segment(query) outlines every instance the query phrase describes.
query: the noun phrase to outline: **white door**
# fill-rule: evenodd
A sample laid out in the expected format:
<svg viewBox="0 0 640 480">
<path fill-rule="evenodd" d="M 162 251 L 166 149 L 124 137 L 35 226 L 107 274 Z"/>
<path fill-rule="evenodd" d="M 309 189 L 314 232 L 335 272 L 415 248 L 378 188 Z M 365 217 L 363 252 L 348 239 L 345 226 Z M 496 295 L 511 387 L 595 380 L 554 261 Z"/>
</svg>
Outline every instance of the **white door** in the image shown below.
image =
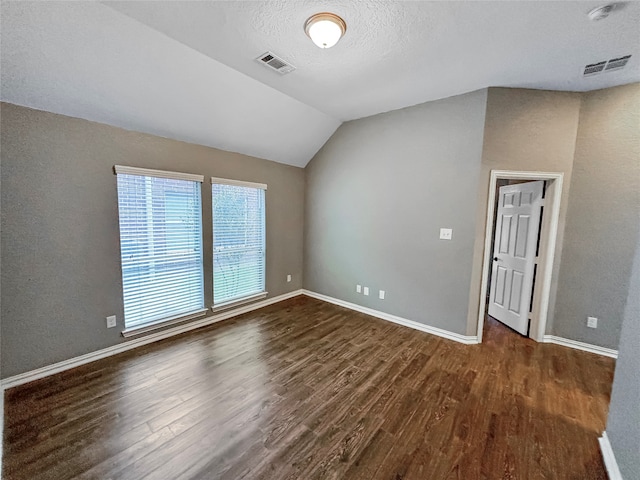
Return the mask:
<svg viewBox="0 0 640 480">
<path fill-rule="evenodd" d="M 494 241 L 494 251 L 488 312 L 491 316 L 524 335 L 528 333 L 530 304 L 533 285 L 534 270 L 539 230 L 544 182 L 537 181 L 500 187 Z"/>
</svg>

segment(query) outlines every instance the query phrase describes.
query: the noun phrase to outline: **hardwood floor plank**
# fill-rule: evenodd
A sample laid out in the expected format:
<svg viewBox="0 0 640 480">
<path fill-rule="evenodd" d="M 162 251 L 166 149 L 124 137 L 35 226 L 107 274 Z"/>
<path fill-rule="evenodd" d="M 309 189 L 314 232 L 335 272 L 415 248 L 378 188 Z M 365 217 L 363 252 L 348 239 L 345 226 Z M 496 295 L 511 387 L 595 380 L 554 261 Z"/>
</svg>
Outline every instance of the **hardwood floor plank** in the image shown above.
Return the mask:
<svg viewBox="0 0 640 480">
<path fill-rule="evenodd" d="M 166 427 L 145 437 L 140 441 L 99 462 L 96 461 L 91 467 L 75 477 L 79 480 L 85 480 L 105 478 L 113 478 L 138 460 L 152 452 L 174 437 L 169 428 Z"/>
<path fill-rule="evenodd" d="M 373 436 L 361 450 L 351 463 L 342 478 L 353 480 L 369 480 L 376 478 L 375 474 L 387 457 L 395 442 L 395 437 L 381 429 L 378 429 Z"/>
<path fill-rule="evenodd" d="M 365 415 L 358 420 L 353 427 L 346 429 L 346 433 L 337 444 L 332 447 L 324 456 L 324 458 L 313 467 L 302 472 L 301 478 L 312 480 L 329 479 L 338 479 L 343 478 L 344 473 L 358 456 L 378 430 L 383 422 L 383 420 L 375 417 Z"/>
<path fill-rule="evenodd" d="M 301 296 L 210 326 L 73 369 L 5 392 L 4 475 L 9 480 L 114 480 L 118 479 L 241 480 L 384 479 L 395 480 L 557 479 L 604 480 L 606 476 L 597 441 L 605 425 L 614 365 L 614 360 L 524 338 L 488 317 L 482 345 L 463 345 Z"/>
</svg>

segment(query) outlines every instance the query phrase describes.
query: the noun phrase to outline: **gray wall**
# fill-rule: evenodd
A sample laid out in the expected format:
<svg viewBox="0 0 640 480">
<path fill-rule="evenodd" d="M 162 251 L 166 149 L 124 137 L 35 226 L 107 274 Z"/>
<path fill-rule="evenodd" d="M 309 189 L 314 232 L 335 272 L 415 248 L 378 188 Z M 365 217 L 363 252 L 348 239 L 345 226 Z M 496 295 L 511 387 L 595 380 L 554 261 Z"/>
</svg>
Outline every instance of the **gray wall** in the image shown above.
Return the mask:
<svg viewBox="0 0 640 480">
<path fill-rule="evenodd" d="M 486 212 L 489 190 L 491 169 L 522 171 L 562 172 L 564 176 L 564 186 L 561 201 L 556 252 L 554 260 L 549 312 L 554 312 L 555 293 L 561 257 L 561 248 L 569 195 L 580 106 L 580 94 L 575 93 L 503 88 L 489 88 L 488 95 L 481 169 L 477 199 L 475 239 L 472 282 L 469 299 L 467 333 L 471 335 L 476 333 L 480 301 L 486 300 L 480 291 L 486 220 Z"/>
<path fill-rule="evenodd" d="M 635 258 L 633 265 L 629 293 L 625 310 L 619 349 L 619 356 L 617 360 L 606 432 L 609 439 L 622 475 L 627 480 L 637 479 L 640 472 L 640 331 L 640 240 L 635 247 Z"/>
<path fill-rule="evenodd" d="M 617 347 L 624 303 L 629 287 L 631 257 L 640 225 L 637 217 L 640 174 L 640 83 L 586 94 L 493 88 L 345 123 L 304 170 L 272 162 L 2 103 L 2 185 L 1 340 L 2 378 L 122 342 L 122 303 L 114 164 L 174 170 L 267 183 L 267 288 L 271 297 L 302 287 L 304 218 L 304 285 L 308 289 L 458 333 L 475 335 L 489 176 L 490 169 L 562 171 L 566 173 L 547 333 L 613 348 Z M 211 305 L 211 238 L 205 234 L 205 305 Z M 210 184 L 203 183 L 204 232 L 210 231 Z M 106 330 L 103 317 L 116 313 L 120 328 Z M 453 241 L 438 240 L 439 227 L 454 228 Z M 587 314 L 600 317 L 599 329 L 591 330 L 584 325 Z M 356 282 L 371 287 L 369 298 L 355 293 Z M 377 299 L 378 288 L 388 291 L 386 300 Z M 293 283 L 286 284 L 286 273 L 293 273 Z"/>
<path fill-rule="evenodd" d="M 2 377 L 2 320 L 1 310 L 2 306 L 2 291 L 1 287 L 2 283 L 1 279 L 2 271 L 2 263 L 0 260 L 0 380 Z M 0 389 L 0 432 L 4 432 L 4 395 Z M 2 477 L 3 442 L 0 438 L 0 479 Z M 0 220 L 0 258 L 2 253 L 2 244 L 1 240 L 2 236 L 2 223 Z M 0 212 L 1 212 L 2 200 L 2 183 L 0 180 Z M 2 178 L 2 173 L 1 169 L 2 163 L 2 159 L 0 155 L 0 179 Z M 0 142 L 0 153 L 2 149 Z M 0 119 L 1 117 L 1 110 L 0 112 Z"/>
<path fill-rule="evenodd" d="M 638 194 L 640 190 L 639 83 L 585 94 L 502 88 L 488 88 L 482 145 L 474 140 L 478 125 L 473 114 L 460 123 L 459 108 L 483 113 L 472 100 L 483 91 L 345 123 L 307 167 L 305 246 L 305 288 L 459 333 L 475 335 L 481 299 L 480 285 L 489 179 L 491 169 L 562 172 L 564 179 L 546 333 L 617 349 L 634 243 L 638 235 Z M 461 214 L 455 227 L 453 245 L 438 241 L 436 233 L 459 209 Z M 468 303 L 466 328 L 458 328 L 460 302 L 466 297 Z M 464 205 L 475 205 L 475 232 L 463 230 L 471 224 Z M 355 294 L 356 282 L 374 288 L 371 297 Z M 599 329 L 588 329 L 585 324 L 587 314 L 600 317 Z M 482 148 L 480 168 L 470 160 L 475 147 Z M 465 242 L 474 238 L 473 255 L 469 265 Z M 377 289 L 387 289 L 388 300 L 377 300 Z M 446 255 L 456 249 L 455 261 Z M 458 287 L 469 281 L 468 291 Z"/>
<path fill-rule="evenodd" d="M 306 167 L 305 264 L 304 288 L 340 299 L 462 334 L 466 333 L 467 311 L 475 230 L 475 215 L 487 91 L 484 90 L 344 123 Z M 439 227 L 453 228 L 453 240 L 439 240 Z M 356 283 L 371 287 L 370 297 L 355 293 Z M 378 289 L 386 290 L 386 300 L 378 300 Z"/>
<path fill-rule="evenodd" d="M 267 183 L 267 289 L 271 297 L 301 288 L 303 264 L 304 171 L 298 168 L 214 149 L 128 131 L 104 125 L 2 103 L 1 130 L 2 194 L 2 300 L 2 374 L 4 378 L 122 342 L 123 315 L 116 182 L 112 167 L 116 164 L 203 174 L 203 206 L 205 306 L 212 306 L 211 223 L 210 176 Z M 117 314 L 119 328 L 106 330 L 105 316 Z M 286 273 L 293 274 L 293 282 L 286 283 Z"/>
<path fill-rule="evenodd" d="M 640 209 L 640 83 L 583 94 L 571 185 L 553 328 L 553 333 L 559 336 L 615 349 L 617 348 L 630 279 L 633 254 L 640 228 L 638 213 Z M 599 317 L 598 329 L 586 328 L 586 316 Z"/>
</svg>

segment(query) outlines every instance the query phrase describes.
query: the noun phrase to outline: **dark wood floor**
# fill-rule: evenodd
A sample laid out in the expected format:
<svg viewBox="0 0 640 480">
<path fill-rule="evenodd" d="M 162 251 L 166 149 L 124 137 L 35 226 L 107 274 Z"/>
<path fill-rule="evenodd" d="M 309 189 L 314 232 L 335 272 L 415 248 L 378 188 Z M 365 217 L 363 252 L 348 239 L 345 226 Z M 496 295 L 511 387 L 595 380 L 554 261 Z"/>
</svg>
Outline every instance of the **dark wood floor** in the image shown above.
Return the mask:
<svg viewBox="0 0 640 480">
<path fill-rule="evenodd" d="M 7 391 L 3 470 L 7 479 L 278 479 L 391 479 L 395 480 L 484 479 L 607 479 L 596 439 L 604 429 L 614 365 L 614 360 L 549 344 L 536 344 L 489 319 L 483 345 L 465 346 L 302 296 L 222 323 L 103 360 Z"/>
</svg>

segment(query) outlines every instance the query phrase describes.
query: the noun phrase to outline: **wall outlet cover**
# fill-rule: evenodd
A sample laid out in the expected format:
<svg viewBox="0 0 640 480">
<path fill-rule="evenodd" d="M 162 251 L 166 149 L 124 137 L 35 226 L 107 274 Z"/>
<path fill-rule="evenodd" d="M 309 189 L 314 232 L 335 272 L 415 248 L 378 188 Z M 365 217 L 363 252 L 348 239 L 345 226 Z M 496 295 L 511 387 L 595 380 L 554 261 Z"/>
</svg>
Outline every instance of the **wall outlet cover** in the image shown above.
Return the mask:
<svg viewBox="0 0 640 480">
<path fill-rule="evenodd" d="M 369 295 L 369 287 L 364 287 L 364 295 L 367 296 Z"/>
<path fill-rule="evenodd" d="M 291 274 L 288 274 L 287 277 L 287 282 L 291 282 L 292 277 Z"/>
<path fill-rule="evenodd" d="M 385 299 L 385 291 L 383 290 L 379 290 L 379 299 Z"/>
<path fill-rule="evenodd" d="M 111 328 L 115 327 L 117 322 L 116 317 L 115 315 L 111 316 L 106 317 L 107 328 Z"/>
<path fill-rule="evenodd" d="M 453 239 L 452 238 L 452 229 L 448 228 L 441 228 L 440 231 L 440 239 L 449 240 Z"/>
<path fill-rule="evenodd" d="M 357 293 L 361 293 L 362 291 L 362 286 L 360 285 L 356 285 L 356 291 Z"/>
<path fill-rule="evenodd" d="M 587 326 L 590 328 L 597 328 L 598 319 L 595 317 L 587 317 Z"/>
</svg>

